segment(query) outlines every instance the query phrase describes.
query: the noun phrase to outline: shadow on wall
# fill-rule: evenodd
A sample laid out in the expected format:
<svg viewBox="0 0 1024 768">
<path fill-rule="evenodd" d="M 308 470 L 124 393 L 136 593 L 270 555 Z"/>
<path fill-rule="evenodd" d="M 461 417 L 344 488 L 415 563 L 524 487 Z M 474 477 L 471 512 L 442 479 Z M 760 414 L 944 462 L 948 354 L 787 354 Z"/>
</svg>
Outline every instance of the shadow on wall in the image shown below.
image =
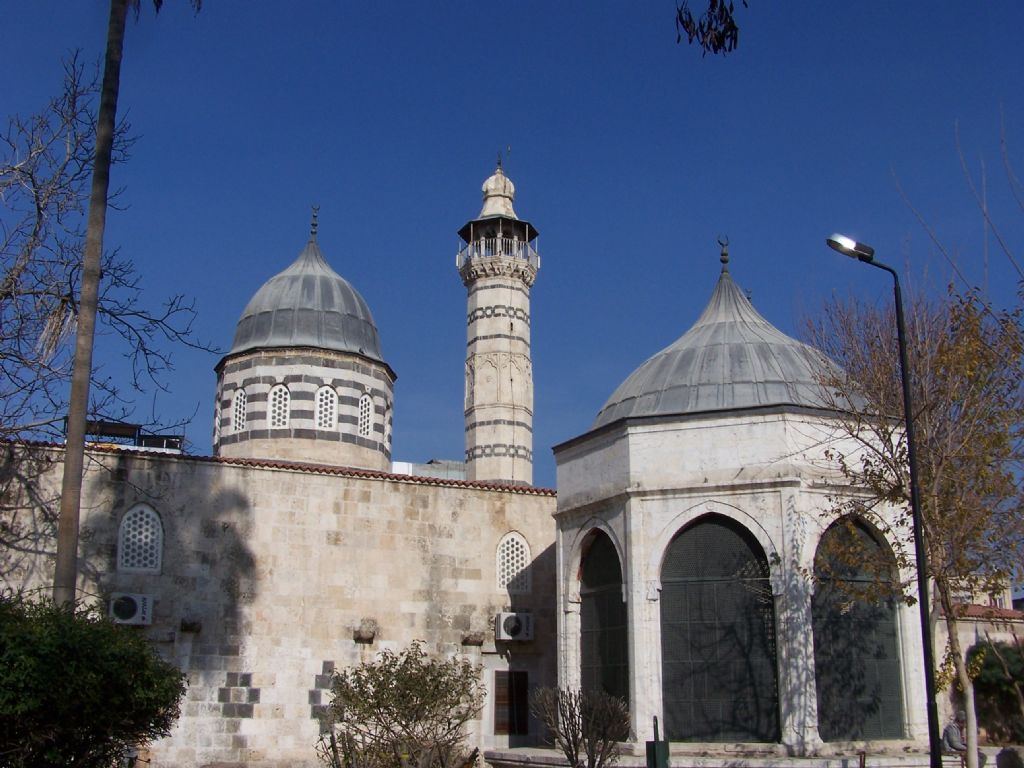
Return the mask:
<svg viewBox="0 0 1024 768">
<path fill-rule="evenodd" d="M 189 689 L 178 728 L 187 728 L 188 717 L 208 716 L 216 708 L 226 720 L 250 718 L 261 694 L 250 670 L 245 669 L 243 608 L 257 596 L 258 582 L 254 559 L 247 542 L 252 532 L 251 506 L 244 493 L 218 482 L 223 468 L 217 463 L 179 456 L 122 452 L 87 451 L 79 547 L 78 598 L 109 603 L 112 593 L 144 594 L 152 599 L 152 623 L 139 627 L 162 655 L 188 674 Z M 0 536 L 4 545 L 0 557 L 0 578 L 12 590 L 49 592 L 53 573 L 61 471 L 61 450 L 57 447 L 5 446 L 0 465 Z M 137 541 L 157 531 L 160 539 L 158 567 L 127 567 L 119 557 L 119 531 L 125 515 L 147 508 L 150 521 L 158 519 Z M 210 737 L 224 739 L 227 749 L 237 728 L 229 727 Z"/>
<path fill-rule="evenodd" d="M 59 478 L 60 452 L 48 447 L 4 443 L 0 455 L 0 580 L 5 588 L 18 592 L 29 592 L 40 589 L 48 593 L 52 579 L 59 508 L 59 482 L 53 482 L 54 474 Z"/>
<path fill-rule="evenodd" d="M 504 719 L 497 718 L 498 703 L 496 699 L 496 732 L 503 729 L 507 732 L 509 747 L 535 746 L 547 743 L 548 736 L 545 725 L 533 716 L 529 706 L 529 695 L 538 687 L 557 687 L 557 618 L 555 601 L 557 570 L 554 544 L 550 544 L 527 564 L 525 571 L 526 581 L 531 586 L 527 593 L 509 589 L 507 597 L 510 612 L 530 612 L 533 621 L 534 639 L 525 643 L 511 642 L 503 643 L 510 676 L 505 690 Z M 524 673 L 526 684 L 517 685 L 516 676 Z M 520 581 L 514 578 L 510 583 Z"/>
</svg>

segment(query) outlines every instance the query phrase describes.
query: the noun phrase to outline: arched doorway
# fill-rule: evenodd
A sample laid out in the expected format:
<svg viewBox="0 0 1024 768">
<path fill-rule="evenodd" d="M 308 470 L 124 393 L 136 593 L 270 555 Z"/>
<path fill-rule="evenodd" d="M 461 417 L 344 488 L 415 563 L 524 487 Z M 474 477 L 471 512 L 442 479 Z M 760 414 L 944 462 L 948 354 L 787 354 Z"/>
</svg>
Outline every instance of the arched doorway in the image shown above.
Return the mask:
<svg viewBox="0 0 1024 768">
<path fill-rule="evenodd" d="M 581 682 L 583 690 L 601 690 L 629 701 L 629 673 L 627 615 L 623 592 L 622 570 L 617 552 L 610 538 L 602 531 L 593 531 L 583 543 L 580 571 L 581 625 Z"/>
<path fill-rule="evenodd" d="M 669 544 L 662 567 L 661 617 L 663 706 L 666 739 L 705 742 L 773 742 L 779 740 L 779 720 L 774 611 L 767 558 L 757 541 L 742 526 L 723 516 L 708 515 L 682 531 Z"/>
<path fill-rule="evenodd" d="M 876 532 L 857 518 L 846 518 L 831 525 L 822 536 L 815 557 L 815 590 L 812 600 L 813 635 L 819 736 L 826 741 L 902 738 L 904 734 L 896 608 L 897 604 L 893 589 L 896 566 L 892 551 Z"/>
</svg>

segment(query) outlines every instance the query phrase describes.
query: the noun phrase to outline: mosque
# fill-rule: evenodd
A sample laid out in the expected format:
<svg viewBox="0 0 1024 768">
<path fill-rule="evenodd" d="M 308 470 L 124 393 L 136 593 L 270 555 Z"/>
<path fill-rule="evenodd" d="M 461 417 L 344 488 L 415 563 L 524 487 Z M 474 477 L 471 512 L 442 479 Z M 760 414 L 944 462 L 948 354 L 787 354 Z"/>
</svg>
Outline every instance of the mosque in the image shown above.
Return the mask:
<svg viewBox="0 0 1024 768">
<path fill-rule="evenodd" d="M 533 428 L 530 291 L 540 269 L 536 229 L 513 210 L 515 188 L 500 166 L 484 183 L 481 213 L 462 227 L 457 269 L 467 291 L 464 461 L 418 465 L 393 462 L 391 450 L 396 374 L 385 358 L 369 306 L 320 251 L 315 223 L 298 259 L 259 288 L 240 316 L 230 350 L 217 365 L 213 457 L 135 447 L 93 447 L 85 476 L 79 582 L 86 595 L 108 602 L 116 619 L 135 625 L 188 675 L 189 690 L 173 735 L 151 746 L 152 766 L 315 766 L 313 746 L 323 725 L 332 671 L 422 639 L 431 653 L 464 656 L 481 667 L 488 698 L 470 739 L 494 766 L 534 763 L 543 728 L 528 713 L 527 696 L 536 686 L 600 687 L 628 701 L 635 741 L 622 763 L 638 765 L 657 716 L 678 766 L 690 755 L 706 760 L 821 758 L 867 750 L 906 765 L 924 764 L 927 735 L 917 612 L 905 605 L 854 605 L 823 576 L 824 541 L 850 536 L 883 553 L 891 550 L 883 534 L 867 525 L 831 526 L 822 516 L 838 486 L 825 449 L 839 440 L 819 391 L 820 354 L 777 330 L 757 312 L 733 279 L 724 247 L 718 282 L 697 324 L 618 385 L 588 431 L 556 446 L 557 491 L 532 486 Z M 6 553 L 5 580 L 16 588 L 47 584 L 52 566 L 43 539 L 35 552 Z M 58 448 L 38 458 L 38 487 L 60 488 Z M 36 493 L 31 504 L 43 511 L 56 495 Z"/>
</svg>

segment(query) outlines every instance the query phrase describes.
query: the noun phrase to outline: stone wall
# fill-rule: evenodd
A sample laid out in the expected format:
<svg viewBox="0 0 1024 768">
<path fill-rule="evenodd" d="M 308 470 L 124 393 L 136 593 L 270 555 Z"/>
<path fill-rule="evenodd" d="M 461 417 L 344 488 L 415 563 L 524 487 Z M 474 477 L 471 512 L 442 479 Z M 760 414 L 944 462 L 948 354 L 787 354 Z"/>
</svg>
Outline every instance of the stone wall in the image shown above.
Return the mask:
<svg viewBox="0 0 1024 768">
<path fill-rule="evenodd" d="M 495 670 L 527 670 L 530 686 L 555 684 L 553 492 L 527 488 L 513 489 L 322 467 L 155 455 L 129 451 L 106 451 L 90 454 L 84 490 L 79 587 L 92 599 L 107 600 L 112 592 L 151 594 L 155 602 L 152 625 L 139 629 L 188 674 L 189 688 L 174 735 L 152 747 L 153 766 L 213 765 L 290 766 L 312 765 L 332 670 L 371 659 L 383 648 L 399 649 L 420 638 L 432 654 L 463 655 L 484 667 L 484 682 L 490 690 Z M 160 573 L 122 573 L 117 570 L 118 528 L 123 515 L 143 503 L 158 512 L 164 530 Z M 496 586 L 496 546 L 509 531 L 519 532 L 529 545 L 530 593 L 514 596 Z M 5 581 L 19 587 L 46 586 L 51 571 L 44 552 L 52 551 L 52 530 L 37 541 L 37 555 L 4 565 Z M 536 635 L 532 642 L 495 642 L 494 615 L 509 609 L 533 612 Z M 494 736 L 493 700 L 490 696 L 470 742 L 483 748 L 536 742 L 536 723 L 526 737 Z M 59 487 L 59 461 L 41 475 L 40 488 Z"/>
</svg>

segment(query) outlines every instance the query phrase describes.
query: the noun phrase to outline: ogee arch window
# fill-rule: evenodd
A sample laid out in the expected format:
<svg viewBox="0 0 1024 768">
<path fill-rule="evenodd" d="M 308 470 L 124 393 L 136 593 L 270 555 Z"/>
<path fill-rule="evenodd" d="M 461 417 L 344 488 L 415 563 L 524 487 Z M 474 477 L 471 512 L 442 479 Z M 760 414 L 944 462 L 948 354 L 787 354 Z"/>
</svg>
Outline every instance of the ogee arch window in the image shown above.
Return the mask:
<svg viewBox="0 0 1024 768">
<path fill-rule="evenodd" d="M 815 675 L 819 734 L 825 742 L 870 739 L 899 739 L 903 737 L 903 715 L 895 590 L 893 584 L 896 566 L 892 551 L 876 532 L 860 520 L 848 516 L 831 525 L 822 536 L 815 557 L 815 590 L 812 600 Z"/>
<path fill-rule="evenodd" d="M 779 714 L 774 613 L 767 558 L 755 538 L 737 522 L 720 515 L 707 515 L 681 531 L 668 546 L 662 567 L 661 626 L 663 705 L 666 738 L 678 741 L 719 742 L 773 742 L 779 740 Z"/>
<path fill-rule="evenodd" d="M 531 590 L 531 576 L 529 568 L 530 558 L 530 552 L 528 544 L 521 534 L 514 532 L 510 532 L 503 537 L 499 543 L 497 550 L 497 589 L 502 590 L 507 590 L 509 594 L 528 594 Z"/>
<path fill-rule="evenodd" d="M 582 688 L 586 690 L 602 690 L 629 702 L 629 667 L 626 605 L 624 601 L 622 570 L 617 552 L 611 539 L 602 531 L 593 531 L 584 542 L 580 567 L 581 667 Z"/>
<path fill-rule="evenodd" d="M 117 569 L 121 572 L 148 573 L 159 573 L 162 566 L 163 531 L 159 515 L 148 505 L 140 504 L 128 511 L 122 519 L 119 527 Z"/>
</svg>

